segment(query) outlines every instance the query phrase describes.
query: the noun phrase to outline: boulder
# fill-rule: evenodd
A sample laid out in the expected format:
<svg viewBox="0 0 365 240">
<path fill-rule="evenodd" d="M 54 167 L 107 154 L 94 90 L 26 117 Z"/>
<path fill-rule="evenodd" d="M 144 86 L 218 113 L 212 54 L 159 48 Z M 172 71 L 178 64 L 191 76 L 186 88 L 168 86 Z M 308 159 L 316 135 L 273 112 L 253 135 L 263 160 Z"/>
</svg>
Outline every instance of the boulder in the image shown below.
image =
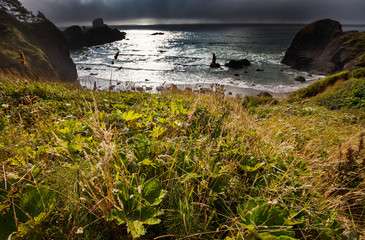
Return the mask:
<svg viewBox="0 0 365 240">
<path fill-rule="evenodd" d="M 272 98 L 273 97 L 270 93 L 266 92 L 261 92 L 256 96 L 260 97 L 265 98 L 263 97 L 268 98 Z"/>
<path fill-rule="evenodd" d="M 344 70 L 350 70 L 356 67 L 358 63 L 357 59 L 362 55 L 365 49 L 364 45 L 359 43 L 360 36 L 364 36 L 365 32 L 361 33 L 347 32 L 343 32 L 341 24 L 339 22 L 329 19 L 324 19 L 313 22 L 301 29 L 296 35 L 286 53 L 281 63 L 291 66 L 295 69 L 317 74 L 330 74 Z"/>
<path fill-rule="evenodd" d="M 306 81 L 305 77 L 301 76 L 297 76 L 293 79 L 296 81 L 304 83 Z"/>
<path fill-rule="evenodd" d="M 231 60 L 227 63 L 224 65 L 230 68 L 243 68 L 243 66 L 250 66 L 251 64 L 249 60 L 245 59 L 240 59 L 242 60 Z"/>
</svg>

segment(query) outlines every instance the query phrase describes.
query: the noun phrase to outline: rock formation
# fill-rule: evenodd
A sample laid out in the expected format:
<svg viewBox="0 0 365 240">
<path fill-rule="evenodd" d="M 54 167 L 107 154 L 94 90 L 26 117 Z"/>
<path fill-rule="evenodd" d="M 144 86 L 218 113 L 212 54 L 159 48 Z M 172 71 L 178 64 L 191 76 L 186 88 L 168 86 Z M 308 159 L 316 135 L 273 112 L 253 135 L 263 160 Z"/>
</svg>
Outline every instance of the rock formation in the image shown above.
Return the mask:
<svg viewBox="0 0 365 240">
<path fill-rule="evenodd" d="M 0 11 L 0 69 L 14 69 L 26 74 L 41 75 L 50 78 L 58 79 L 64 81 L 77 81 L 77 73 L 76 66 L 70 57 L 68 45 L 63 35 L 56 26 L 47 19 L 34 23 L 29 23 L 21 22 L 11 15 L 4 11 Z M 19 52 L 23 52 L 23 65 L 21 62 Z"/>
<path fill-rule="evenodd" d="M 210 65 L 210 68 L 220 68 L 220 64 L 218 63 L 216 63 L 216 56 L 213 52 L 212 57 L 212 61 Z"/>
<path fill-rule="evenodd" d="M 99 45 L 125 39 L 126 32 L 121 32 L 117 29 L 112 29 L 105 24 L 104 23 L 103 19 L 100 18 L 93 21 L 93 27 L 87 31 L 83 31 L 80 26 L 72 26 L 68 28 L 63 32 L 66 38 L 70 48 L 74 50 L 82 48 L 82 47 Z"/>
<path fill-rule="evenodd" d="M 302 82 L 302 83 L 306 82 L 306 81 L 305 77 L 301 76 L 296 76 L 294 79 L 294 81 Z"/>
<path fill-rule="evenodd" d="M 251 64 L 249 60 L 245 59 L 240 59 L 242 60 L 231 60 L 227 63 L 224 65 L 230 68 L 243 68 L 243 66 L 250 66 Z"/>
<path fill-rule="evenodd" d="M 104 22 L 102 18 L 96 18 L 98 19 L 94 19 L 92 23 L 94 29 L 95 28 L 99 27 L 103 27 L 105 26 Z"/>
<path fill-rule="evenodd" d="M 340 71 L 353 69 L 364 64 L 365 63 L 364 56 L 365 44 L 362 43 L 365 36 L 365 32 L 360 33 L 352 32 L 343 32 L 341 24 L 339 22 L 328 19 L 316 21 L 302 28 L 296 35 L 285 55 L 283 61 L 281 62 L 296 69 L 317 74 L 331 74 Z"/>
</svg>

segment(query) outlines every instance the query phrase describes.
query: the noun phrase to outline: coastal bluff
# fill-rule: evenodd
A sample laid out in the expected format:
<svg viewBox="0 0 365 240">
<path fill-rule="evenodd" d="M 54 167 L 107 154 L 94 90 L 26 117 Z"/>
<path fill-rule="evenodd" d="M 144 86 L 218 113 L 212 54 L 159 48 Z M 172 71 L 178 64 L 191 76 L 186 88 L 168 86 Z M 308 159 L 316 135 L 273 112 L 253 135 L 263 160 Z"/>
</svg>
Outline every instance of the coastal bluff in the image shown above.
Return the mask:
<svg viewBox="0 0 365 240">
<path fill-rule="evenodd" d="M 93 20 L 93 26 L 89 29 L 79 27 L 81 26 L 76 25 L 66 28 L 63 33 L 68 43 L 70 49 L 75 50 L 85 47 L 87 47 L 109 43 L 125 39 L 126 32 L 121 32 L 117 29 L 113 29 L 104 23 L 103 19 L 100 18 Z"/>
<path fill-rule="evenodd" d="M 0 10 L 0 70 L 14 70 L 27 75 L 43 76 L 49 78 L 72 82 L 78 79 L 76 66 L 70 57 L 69 49 L 65 38 L 60 30 L 51 22 L 45 18 L 39 21 L 29 23 L 20 21 L 6 11 Z"/>
<path fill-rule="evenodd" d="M 295 69 L 315 74 L 322 74 L 326 75 L 345 70 L 351 70 L 360 67 L 365 66 L 365 32 L 343 32 L 342 26 L 339 22 L 329 19 L 324 19 L 313 22 L 301 29 L 296 35 L 286 53 L 282 61 L 282 63 L 290 66 Z"/>
</svg>

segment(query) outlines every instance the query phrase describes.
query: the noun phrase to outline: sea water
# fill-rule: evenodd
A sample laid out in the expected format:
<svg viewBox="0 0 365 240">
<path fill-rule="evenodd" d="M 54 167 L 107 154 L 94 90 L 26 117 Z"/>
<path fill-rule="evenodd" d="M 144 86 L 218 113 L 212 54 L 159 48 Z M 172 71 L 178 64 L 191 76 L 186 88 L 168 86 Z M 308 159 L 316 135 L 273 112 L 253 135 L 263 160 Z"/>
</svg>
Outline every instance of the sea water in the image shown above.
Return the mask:
<svg viewBox="0 0 365 240">
<path fill-rule="evenodd" d="M 126 39 L 108 44 L 86 48 L 70 53 L 77 66 L 80 83 L 84 86 L 90 88 L 122 90 L 141 90 L 155 92 L 173 84 L 181 88 L 188 87 L 194 89 L 218 85 L 223 86 L 230 91 L 234 89 L 236 93 L 244 93 L 247 89 L 255 91 L 268 91 L 275 94 L 283 94 L 304 87 L 322 76 L 315 76 L 295 70 L 280 63 L 295 34 L 304 26 L 300 25 L 155 25 L 153 26 L 116 26 L 120 30 L 126 32 Z M 231 69 L 223 65 L 230 60 L 238 60 L 247 58 L 252 65 L 241 69 Z M 212 60 L 212 52 L 217 56 L 217 63 L 221 63 L 221 68 L 213 69 L 209 67 Z M 295 76 L 303 76 L 307 79 L 305 83 L 301 83 L 294 80 Z M 116 52 L 120 53 L 116 59 Z"/>
</svg>

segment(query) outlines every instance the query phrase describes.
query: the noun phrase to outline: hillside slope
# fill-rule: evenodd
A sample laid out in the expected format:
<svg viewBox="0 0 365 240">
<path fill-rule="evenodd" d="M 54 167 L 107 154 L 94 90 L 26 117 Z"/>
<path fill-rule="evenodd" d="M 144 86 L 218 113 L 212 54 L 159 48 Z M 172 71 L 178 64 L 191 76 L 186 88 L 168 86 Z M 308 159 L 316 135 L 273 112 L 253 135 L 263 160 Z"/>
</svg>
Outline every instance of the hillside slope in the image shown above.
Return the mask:
<svg viewBox="0 0 365 240">
<path fill-rule="evenodd" d="M 13 69 L 28 74 L 40 75 L 45 76 L 63 81 L 76 81 L 77 77 L 76 67 L 69 55 L 69 51 L 66 40 L 63 35 L 54 24 L 47 20 L 36 23 L 26 23 L 18 21 L 16 18 L 4 11 L 0 10 L 0 69 Z M 25 59 L 24 66 L 21 65 L 20 56 L 20 50 L 24 55 Z"/>
<path fill-rule="evenodd" d="M 365 229 L 364 215 L 365 211 L 365 150 L 364 146 L 365 106 L 351 101 L 335 109 L 321 104 L 316 98 L 322 94 L 341 93 L 335 86 L 342 83 L 355 83 L 359 90 L 346 91 L 346 98 L 353 99 L 364 96 L 364 69 L 328 78 L 296 93 L 284 100 L 257 97 L 229 98 L 223 94 L 210 92 L 203 94 L 170 90 L 160 94 L 125 92 L 89 91 L 70 84 L 51 83 L 0 74 L 0 182 L 0 239 L 7 239 L 11 233 L 13 239 L 135 239 L 143 235 L 143 239 L 165 238 L 174 239 L 358 239 Z"/>
</svg>

